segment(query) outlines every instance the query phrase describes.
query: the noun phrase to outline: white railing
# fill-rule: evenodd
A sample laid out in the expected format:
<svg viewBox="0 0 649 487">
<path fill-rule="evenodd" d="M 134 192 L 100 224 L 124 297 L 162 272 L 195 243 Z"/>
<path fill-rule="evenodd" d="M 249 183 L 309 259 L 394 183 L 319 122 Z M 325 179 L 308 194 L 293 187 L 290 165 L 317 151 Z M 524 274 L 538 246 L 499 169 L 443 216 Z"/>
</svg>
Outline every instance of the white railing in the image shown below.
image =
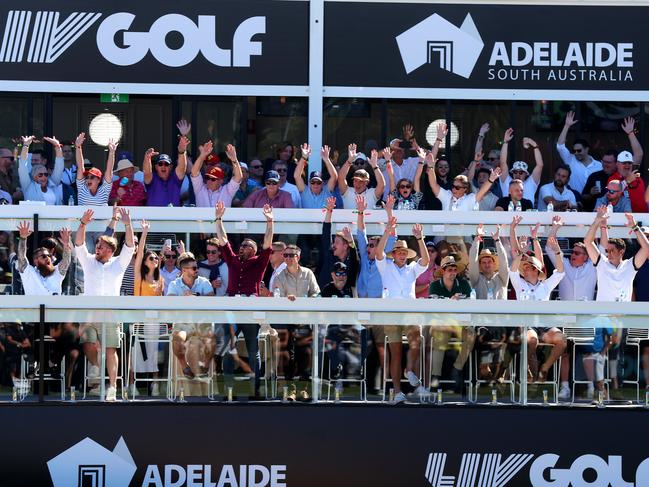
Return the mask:
<svg viewBox="0 0 649 487">
<path fill-rule="evenodd" d="M 512 217 L 511 212 L 453 211 L 395 211 L 402 235 L 410 235 L 410 226 L 415 223 L 423 223 L 425 235 L 466 236 L 473 235 L 478 224 L 485 223 L 488 232 L 493 231 L 496 224 L 510 224 Z M 54 231 L 66 226 L 76 230 L 80 218 L 86 208 L 93 208 L 96 220 L 89 226 L 89 231 L 102 231 L 111 216 L 112 209 L 108 207 L 82 207 L 27 205 L 0 206 L 0 231 L 14 231 L 19 221 L 38 215 L 40 231 Z M 130 207 L 135 230 L 139 230 L 139 220 L 145 219 L 151 222 L 151 232 L 202 233 L 214 233 L 214 212 L 212 208 L 183 207 Z M 275 234 L 320 234 L 324 217 L 324 209 L 275 209 Z M 226 211 L 224 218 L 225 230 L 230 233 L 264 234 L 265 222 L 261 209 L 231 208 Z M 559 213 L 565 222 L 559 235 L 563 237 L 583 237 L 594 218 L 594 213 L 582 212 Z M 547 234 L 554 213 L 542 212 L 522 212 L 522 225 L 542 224 L 540 236 Z M 369 235 L 382 233 L 386 218 L 384 210 L 369 210 L 365 218 Z M 352 210 L 336 210 L 332 213 L 333 231 L 349 224 L 355 229 L 357 214 Z M 626 220 L 623 214 L 613 214 L 609 220 L 611 237 L 629 237 L 629 231 L 624 225 Z M 649 224 L 649 214 L 634 214 L 637 221 Z M 503 235 L 507 235 L 508 229 L 504 228 Z"/>
</svg>

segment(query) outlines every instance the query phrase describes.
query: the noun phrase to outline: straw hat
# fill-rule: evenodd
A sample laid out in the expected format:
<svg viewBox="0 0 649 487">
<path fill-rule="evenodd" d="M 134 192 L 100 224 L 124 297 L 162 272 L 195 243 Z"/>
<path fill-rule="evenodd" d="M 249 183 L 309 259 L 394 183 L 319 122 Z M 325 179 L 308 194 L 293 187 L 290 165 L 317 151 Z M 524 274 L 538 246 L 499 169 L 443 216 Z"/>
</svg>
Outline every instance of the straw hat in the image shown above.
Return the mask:
<svg viewBox="0 0 649 487">
<path fill-rule="evenodd" d="M 440 266 L 435 272 L 435 278 L 442 278 L 443 274 L 445 268 L 451 266 L 456 266 L 459 273 L 463 272 L 466 266 L 458 259 L 453 255 L 448 255 L 442 259 Z"/>
<path fill-rule="evenodd" d="M 415 258 L 418 254 L 413 250 L 408 247 L 407 242 L 403 240 L 397 240 L 394 245 L 392 251 L 388 252 L 387 255 L 388 258 L 394 258 L 393 255 L 395 251 L 400 250 L 407 250 L 407 258 L 410 259 Z"/>
<path fill-rule="evenodd" d="M 478 262 L 479 264 L 483 257 L 488 257 L 494 260 L 494 264 L 497 268 L 499 264 L 499 258 L 497 254 L 493 252 L 489 249 L 483 249 L 479 254 L 478 258 Z"/>
<path fill-rule="evenodd" d="M 539 271 L 539 280 L 543 280 L 547 277 L 543 269 L 543 264 L 534 256 L 528 256 L 527 259 L 521 261 L 518 269 L 519 273 L 523 274 L 523 266 L 526 264 L 530 264 Z"/>
</svg>

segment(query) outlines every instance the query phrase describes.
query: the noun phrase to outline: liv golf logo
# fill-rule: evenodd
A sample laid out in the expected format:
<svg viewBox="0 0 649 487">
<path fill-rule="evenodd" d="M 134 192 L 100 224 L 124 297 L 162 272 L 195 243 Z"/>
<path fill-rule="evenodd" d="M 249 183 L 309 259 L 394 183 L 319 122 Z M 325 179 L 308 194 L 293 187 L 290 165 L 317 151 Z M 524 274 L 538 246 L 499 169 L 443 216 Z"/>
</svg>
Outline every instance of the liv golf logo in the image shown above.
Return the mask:
<svg viewBox="0 0 649 487">
<path fill-rule="evenodd" d="M 486 80 L 512 81 L 546 81 L 633 82 L 633 57 L 634 43 L 630 42 L 613 43 L 602 41 L 591 42 L 595 34 L 589 31 L 588 41 L 579 41 L 572 38 L 578 31 L 556 33 L 563 39 L 552 38 L 554 33 L 548 34 L 548 38 L 532 42 L 495 40 L 488 48 L 489 55 L 487 65 L 479 71 L 486 74 Z M 397 36 L 396 40 L 406 73 L 409 74 L 427 64 L 437 64 L 439 68 L 470 79 L 485 45 L 471 15 L 467 14 L 461 26 L 457 27 L 439 15 L 433 14 Z"/>
<path fill-rule="evenodd" d="M 520 485 L 539 487 L 649 487 L 649 458 L 642 461 L 635 471 L 635 482 L 624 480 L 622 472 L 622 457 L 617 455 L 609 455 L 606 460 L 597 455 L 587 454 L 578 457 L 566 468 L 557 468 L 561 456 L 554 454 L 539 454 L 530 465 L 528 479 L 523 479 L 520 472 L 536 455 L 525 453 L 512 454 L 503 460 L 503 455 L 496 453 L 463 453 L 460 465 L 457 475 L 447 474 L 446 469 L 447 453 L 429 453 L 424 477 L 432 487 L 502 487 Z"/>
</svg>

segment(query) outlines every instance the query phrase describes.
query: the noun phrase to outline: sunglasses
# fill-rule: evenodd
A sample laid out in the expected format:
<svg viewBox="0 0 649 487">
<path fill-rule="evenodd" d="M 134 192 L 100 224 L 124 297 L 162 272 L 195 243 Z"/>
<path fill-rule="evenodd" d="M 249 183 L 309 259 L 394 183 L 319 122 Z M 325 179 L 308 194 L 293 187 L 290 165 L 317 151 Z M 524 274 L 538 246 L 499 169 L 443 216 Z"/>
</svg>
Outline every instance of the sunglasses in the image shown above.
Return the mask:
<svg viewBox="0 0 649 487">
<path fill-rule="evenodd" d="M 466 189 L 466 187 L 465 186 L 457 185 L 453 185 L 453 187 L 454 189 L 460 191 L 458 190 Z"/>
<path fill-rule="evenodd" d="M 275 172 L 282 173 L 286 173 L 287 171 L 287 169 L 285 168 L 280 168 L 275 170 L 277 171 Z"/>
<path fill-rule="evenodd" d="M 285 258 L 290 258 L 295 257 L 298 255 L 294 253 L 284 253 L 283 256 Z"/>
<path fill-rule="evenodd" d="M 315 185 L 321 185 L 323 184 L 322 181 L 317 180 L 314 180 L 310 181 L 310 184 Z"/>
<path fill-rule="evenodd" d="M 254 170 L 262 168 L 264 166 L 258 165 L 252 166 L 251 164 L 250 169 L 256 169 Z"/>
<path fill-rule="evenodd" d="M 35 257 L 36 259 L 41 258 L 50 258 L 52 257 L 51 254 L 42 253 Z"/>
<path fill-rule="evenodd" d="M 514 170 L 513 169 L 512 174 L 525 174 L 526 172 L 522 170 Z"/>
<path fill-rule="evenodd" d="M 183 269 L 187 269 L 189 270 L 196 271 L 198 270 L 198 266 L 194 265 L 195 266 L 189 266 L 183 267 Z"/>
<path fill-rule="evenodd" d="M 576 251 L 574 251 L 573 250 L 572 255 L 578 256 L 583 255 L 588 255 L 584 252 Z"/>
<path fill-rule="evenodd" d="M 169 166 L 170 164 L 166 162 L 164 162 L 160 161 L 162 162 L 158 162 L 157 161 L 156 166 L 160 167 Z"/>
<path fill-rule="evenodd" d="M 573 153 L 580 153 L 584 150 L 582 149 L 573 149 Z"/>
<path fill-rule="evenodd" d="M 500 158 L 492 157 L 488 157 L 487 160 L 492 162 L 494 161 L 498 161 L 499 159 Z"/>
<path fill-rule="evenodd" d="M 34 176 L 37 177 L 47 177 L 48 175 L 48 173 L 38 173 Z"/>
<path fill-rule="evenodd" d="M 347 275 L 348 274 L 344 271 L 337 271 L 333 274 L 337 277 L 342 277 Z"/>
<path fill-rule="evenodd" d="M 267 186 L 273 186 L 278 185 L 278 182 L 276 181 L 266 181 L 265 184 Z"/>
<path fill-rule="evenodd" d="M 376 246 L 376 244 L 374 243 L 368 243 L 367 247 L 370 248 L 375 248 Z"/>
<path fill-rule="evenodd" d="M 175 255 L 168 254 L 164 254 L 165 259 L 169 259 L 172 260 L 177 258 L 177 256 Z"/>
<path fill-rule="evenodd" d="M 610 194 L 615 194 L 621 191 L 618 190 L 610 189 L 607 189 L 607 193 Z"/>
<path fill-rule="evenodd" d="M 208 255 L 214 255 L 218 254 L 218 250 L 207 250 L 206 253 Z"/>
<path fill-rule="evenodd" d="M 159 259 L 158 257 L 154 255 L 150 255 L 148 258 L 148 260 L 153 261 L 158 261 Z"/>
<path fill-rule="evenodd" d="M 410 185 L 401 185 L 400 184 L 399 189 L 410 189 L 413 187 Z"/>
</svg>

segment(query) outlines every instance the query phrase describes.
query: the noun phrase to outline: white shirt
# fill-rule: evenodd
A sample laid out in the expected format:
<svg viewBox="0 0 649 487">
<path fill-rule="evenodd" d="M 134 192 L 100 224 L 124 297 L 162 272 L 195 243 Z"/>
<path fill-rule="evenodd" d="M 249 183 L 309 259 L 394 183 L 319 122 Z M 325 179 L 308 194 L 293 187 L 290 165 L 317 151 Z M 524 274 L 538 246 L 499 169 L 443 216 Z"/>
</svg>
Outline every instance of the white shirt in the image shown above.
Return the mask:
<svg viewBox="0 0 649 487">
<path fill-rule="evenodd" d="M 352 186 L 347 188 L 347 189 L 344 195 L 342 195 L 343 205 L 344 209 L 356 209 L 356 198 L 357 194 Z M 363 192 L 358 194 L 364 196 L 368 208 L 374 208 L 376 204 L 377 200 L 375 188 L 368 188 Z"/>
<path fill-rule="evenodd" d="M 523 182 L 523 198 L 535 202 L 535 197 L 538 186 L 538 184 L 530 175 Z M 501 192 L 505 197 L 509 195 L 509 186 L 512 179 L 510 175 L 508 175 L 503 183 L 500 179 Z"/>
<path fill-rule="evenodd" d="M 203 176 L 199 174 L 196 176 L 191 176 L 191 181 L 195 195 L 197 207 L 215 207 L 218 202 L 222 201 L 226 207 L 230 207 L 234 196 L 241 185 L 232 178 L 228 183 L 221 186 L 217 191 L 210 191 L 204 181 Z"/>
<path fill-rule="evenodd" d="M 555 270 L 552 275 L 544 280 L 539 280 L 536 285 L 533 285 L 522 278 L 519 272 L 510 270 L 509 273 L 510 281 L 516 293 L 517 299 L 521 299 L 522 294 L 526 291 L 530 300 L 539 301 L 548 301 L 552 291 L 564 277 L 565 273 Z"/>
<path fill-rule="evenodd" d="M 537 207 L 539 211 L 546 211 L 547 205 L 544 200 L 544 198 L 550 196 L 557 201 L 569 201 L 572 206 L 576 206 L 576 199 L 574 193 L 564 185 L 563 192 L 559 192 L 553 182 L 541 186 L 539 193 L 538 203 Z"/>
<path fill-rule="evenodd" d="M 161 266 L 160 273 L 164 280 L 164 295 L 166 295 L 170 283 L 181 275 L 181 270 L 176 267 L 173 268 L 172 271 L 167 271 L 165 266 Z"/>
<path fill-rule="evenodd" d="M 301 195 L 297 187 L 291 183 L 285 182 L 280 188 L 280 189 L 289 193 L 293 202 L 295 208 L 301 208 Z"/>
<path fill-rule="evenodd" d="M 437 196 L 442 204 L 442 210 L 461 211 L 473 211 L 476 201 L 476 193 L 470 193 L 464 195 L 458 199 L 454 197 L 451 191 L 440 187 L 439 193 Z"/>
<path fill-rule="evenodd" d="M 596 301 L 622 301 L 627 302 L 631 301 L 633 286 L 633 281 L 637 272 L 633 262 L 633 258 L 621 261 L 618 267 L 613 266 L 605 255 L 601 255 L 595 266 L 597 273 L 597 280 L 598 288 Z"/>
<path fill-rule="evenodd" d="M 419 157 L 411 157 L 403 160 L 401 165 L 396 164 L 394 161 L 391 161 L 396 185 L 400 179 L 407 179 L 414 183 L 414 179 L 419 161 Z M 385 170 L 386 160 L 379 161 L 385 181 L 385 187 L 383 197 L 386 198 L 390 191 L 389 177 L 386 168 Z"/>
<path fill-rule="evenodd" d="M 19 273 L 21 277 L 25 296 L 26 295 L 36 295 L 40 296 L 45 295 L 62 294 L 62 283 L 65 276 L 60 273 L 58 264 L 54 269 L 54 271 L 49 277 L 43 277 L 36 267 L 29 265 L 28 264 L 24 271 Z"/>
<path fill-rule="evenodd" d="M 75 246 L 75 254 L 83 270 L 84 276 L 84 296 L 119 296 L 122 279 L 136 248 L 123 245 L 119 256 L 113 257 L 103 264 L 96 259 L 95 255 L 89 253 L 85 244 L 79 246 Z"/>
<path fill-rule="evenodd" d="M 427 266 L 420 265 L 417 260 L 405 265 L 402 267 L 398 267 L 393 260 L 386 257 L 381 260 L 376 259 L 376 267 L 380 274 L 384 286 L 387 290 L 389 298 L 412 299 L 416 299 L 415 288 L 415 282 L 417 278 L 427 270 Z"/>
<path fill-rule="evenodd" d="M 274 285 L 276 277 L 286 268 L 286 263 L 282 262 L 273 272 L 269 280 L 269 283 L 268 290 L 272 292 L 274 291 Z"/>
<path fill-rule="evenodd" d="M 565 276 L 559 284 L 559 295 L 562 300 L 580 300 L 585 296 L 590 302 L 594 299 L 597 280 L 597 273 L 595 268 L 590 260 L 586 261 L 584 265 L 577 267 L 572 266 L 568 257 L 563 257 Z M 553 250 L 546 247 L 546 254 L 553 265 L 556 266 L 556 256 Z"/>
<path fill-rule="evenodd" d="M 601 162 L 594 159 L 587 165 L 585 165 L 576 158 L 574 154 L 570 152 L 564 144 L 557 144 L 557 150 L 562 159 L 571 169 L 570 186 L 581 194 L 588 178 L 593 173 L 603 169 Z"/>
</svg>

